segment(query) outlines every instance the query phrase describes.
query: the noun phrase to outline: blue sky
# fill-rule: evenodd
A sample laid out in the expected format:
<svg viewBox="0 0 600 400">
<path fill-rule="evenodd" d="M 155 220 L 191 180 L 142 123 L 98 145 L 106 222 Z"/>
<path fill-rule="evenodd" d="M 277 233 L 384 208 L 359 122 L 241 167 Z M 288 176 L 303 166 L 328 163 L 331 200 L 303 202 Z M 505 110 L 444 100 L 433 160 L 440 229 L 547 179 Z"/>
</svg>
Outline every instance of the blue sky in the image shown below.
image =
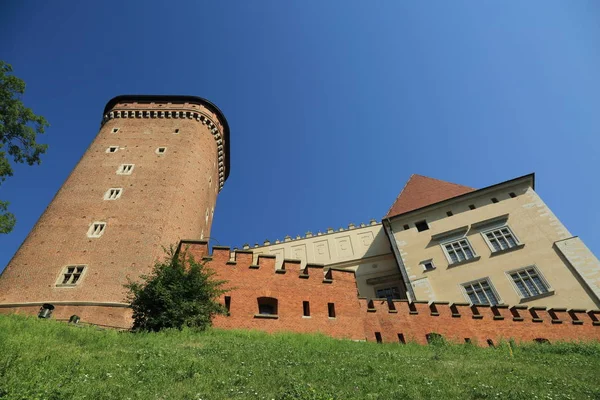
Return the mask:
<svg viewBox="0 0 600 400">
<path fill-rule="evenodd" d="M 331 228 L 382 218 L 412 172 L 480 188 L 536 171 L 537 191 L 572 233 L 580 236 L 596 254 L 600 254 L 600 237 L 594 229 L 600 224 L 598 173 L 600 169 L 600 1 L 463 2 L 457 1 L 402 2 L 396 1 L 293 2 L 186 2 L 130 1 L 74 2 L 4 1 L 0 7 L 0 57 L 13 65 L 16 75 L 27 81 L 26 104 L 52 124 L 41 140 L 51 146 L 38 167 L 18 166 L 14 176 L 0 186 L 0 199 L 8 200 L 19 221 L 13 233 L 0 236 L 0 270 L 5 266 L 95 136 L 106 101 L 118 94 L 186 94 L 206 97 L 222 109 L 231 126 L 231 174 L 218 199 L 212 235 L 222 245 L 236 246 Z"/>
</svg>

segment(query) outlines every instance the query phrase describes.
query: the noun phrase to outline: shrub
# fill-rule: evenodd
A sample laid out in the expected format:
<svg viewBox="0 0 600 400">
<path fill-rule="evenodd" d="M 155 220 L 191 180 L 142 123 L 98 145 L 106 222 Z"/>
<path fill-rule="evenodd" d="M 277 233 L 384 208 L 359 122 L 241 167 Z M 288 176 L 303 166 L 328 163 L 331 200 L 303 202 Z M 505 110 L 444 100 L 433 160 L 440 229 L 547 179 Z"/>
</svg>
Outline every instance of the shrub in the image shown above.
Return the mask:
<svg viewBox="0 0 600 400">
<path fill-rule="evenodd" d="M 203 330 L 210 326 L 213 317 L 218 314 L 225 314 L 227 309 L 216 300 L 226 291 L 221 287 L 227 282 L 213 279 L 215 273 L 186 253 L 177 253 L 172 246 L 165 250 L 166 256 L 164 261 L 157 261 L 150 275 L 142 275 L 140 282 L 130 282 L 125 287 L 129 290 L 128 299 L 133 310 L 133 331 L 157 331 L 168 328 L 178 328 L 189 327 Z"/>
</svg>

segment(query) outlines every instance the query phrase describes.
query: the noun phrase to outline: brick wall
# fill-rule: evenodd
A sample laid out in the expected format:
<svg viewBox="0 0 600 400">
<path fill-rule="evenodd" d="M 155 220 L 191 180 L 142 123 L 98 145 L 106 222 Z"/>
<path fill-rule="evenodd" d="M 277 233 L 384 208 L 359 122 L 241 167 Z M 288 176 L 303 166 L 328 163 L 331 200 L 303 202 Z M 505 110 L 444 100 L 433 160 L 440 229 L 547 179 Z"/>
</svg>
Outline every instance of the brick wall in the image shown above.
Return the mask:
<svg viewBox="0 0 600 400">
<path fill-rule="evenodd" d="M 275 258 L 271 256 L 258 256 L 258 265 L 252 265 L 252 251 L 238 251 L 231 253 L 227 247 L 216 247 L 210 256 L 205 242 L 183 243 L 182 251 L 192 255 L 197 259 L 204 259 L 208 266 L 216 272 L 216 279 L 229 280 L 227 287 L 231 289 L 226 295 L 230 297 L 230 315 L 216 317 L 214 325 L 221 328 L 242 329 L 255 329 L 267 331 L 319 332 L 333 337 L 360 340 L 377 341 L 376 332 L 380 335 L 383 342 L 399 342 L 399 333 L 406 340 L 427 344 L 426 334 L 435 332 L 456 343 L 464 343 L 467 338 L 473 343 L 486 346 L 488 339 L 497 344 L 499 340 L 512 338 L 518 341 L 531 341 L 535 339 L 560 340 L 600 340 L 600 310 L 588 310 L 517 306 L 474 306 L 464 303 L 437 302 L 433 303 L 398 300 L 389 304 L 386 300 L 358 298 L 355 280 L 353 272 L 333 270 L 325 275 L 322 267 L 309 264 L 301 271 L 299 262 L 286 259 L 283 263 L 284 271 L 275 269 Z M 278 318 L 261 318 L 258 314 L 258 297 L 272 297 L 278 300 Z M 310 319 L 303 316 L 303 301 L 310 301 Z M 328 317 L 327 303 L 335 303 L 335 320 Z"/>
<path fill-rule="evenodd" d="M 336 270 L 324 271 L 322 266 L 310 264 L 302 270 L 297 260 L 285 260 L 281 269 L 276 269 L 275 256 L 259 255 L 257 264 L 253 264 L 253 253 L 249 251 L 231 251 L 226 247 L 214 247 L 212 254 L 208 254 L 208 244 L 202 241 L 184 241 L 180 246 L 180 254 L 193 256 L 202 261 L 216 273 L 215 279 L 227 280 L 228 292 L 220 299 L 225 304 L 225 296 L 230 297 L 230 312 L 228 316 L 216 316 L 213 326 L 226 329 L 254 329 L 269 332 L 289 331 L 303 333 L 320 333 L 337 338 L 376 341 L 378 334 L 382 342 L 398 343 L 400 335 L 405 342 L 427 343 L 427 335 L 434 332 L 455 343 L 464 343 L 465 339 L 485 347 L 490 339 L 495 344 L 502 340 L 514 339 L 518 342 L 528 342 L 538 339 L 558 341 L 600 340 L 600 310 L 593 310 L 516 306 L 475 306 L 464 303 L 394 301 L 390 303 L 384 299 L 358 298 L 354 272 Z M 79 315 L 83 322 L 118 328 L 131 327 L 131 310 L 120 305 L 108 306 L 56 303 L 52 317 L 61 320 L 68 320 L 71 315 Z M 277 317 L 260 315 L 257 299 L 263 297 L 275 298 L 278 302 Z M 39 312 L 40 303 L 15 307 L 0 307 L 0 313 L 20 312 L 34 315 Z M 328 302 L 335 304 L 335 318 L 329 318 Z M 310 304 L 310 317 L 304 316 L 303 301 Z"/>
</svg>

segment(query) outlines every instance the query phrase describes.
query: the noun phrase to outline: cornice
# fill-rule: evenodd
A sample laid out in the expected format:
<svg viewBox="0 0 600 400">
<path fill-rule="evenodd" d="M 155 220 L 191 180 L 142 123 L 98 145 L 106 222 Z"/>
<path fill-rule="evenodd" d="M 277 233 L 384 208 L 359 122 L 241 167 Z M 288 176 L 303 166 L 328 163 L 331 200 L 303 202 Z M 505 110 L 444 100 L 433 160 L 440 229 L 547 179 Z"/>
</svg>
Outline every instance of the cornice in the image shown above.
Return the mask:
<svg viewBox="0 0 600 400">
<path fill-rule="evenodd" d="M 159 119 L 163 118 L 170 119 L 190 119 L 202 123 L 202 125 L 207 126 L 217 144 L 217 155 L 219 183 L 219 193 L 222 189 L 226 178 L 227 178 L 226 169 L 225 138 L 215 122 L 206 114 L 200 111 L 193 109 L 187 109 L 183 107 L 178 110 L 150 110 L 145 108 L 141 109 L 129 108 L 123 109 L 114 108 L 109 112 L 104 115 L 101 124 L 104 125 L 108 120 L 120 118 L 138 118 Z"/>
</svg>

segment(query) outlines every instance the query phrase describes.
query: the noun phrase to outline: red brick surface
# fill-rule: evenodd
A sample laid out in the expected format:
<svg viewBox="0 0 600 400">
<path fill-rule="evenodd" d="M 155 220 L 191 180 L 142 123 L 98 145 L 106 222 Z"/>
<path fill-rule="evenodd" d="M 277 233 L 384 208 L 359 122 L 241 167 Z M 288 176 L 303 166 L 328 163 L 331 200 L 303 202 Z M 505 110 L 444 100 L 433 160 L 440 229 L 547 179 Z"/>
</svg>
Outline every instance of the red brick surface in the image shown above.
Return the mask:
<svg viewBox="0 0 600 400">
<path fill-rule="evenodd" d="M 179 118 L 129 118 L 108 119 L 90 146 L 5 269 L 0 277 L 0 304 L 14 303 L 74 301 L 99 302 L 125 302 L 124 286 L 128 278 L 135 279 L 150 269 L 156 259 L 164 254 L 162 247 L 177 243 L 183 238 L 200 238 L 202 230 L 208 238 L 212 221 L 211 209 L 215 206 L 218 184 L 216 141 L 207 126 L 196 120 Z M 220 126 L 213 113 L 198 104 L 130 104 L 115 104 L 115 109 L 141 110 L 184 110 L 204 113 Z M 87 264 L 86 272 L 76 287 L 57 287 L 56 283 L 65 265 Z M 105 233 L 99 238 L 87 238 L 88 227 L 95 221 L 107 222 Z M 105 193 L 111 186 L 124 188 L 120 199 L 112 201 L 102 200 Z M 116 175 L 117 168 L 124 163 L 136 164 L 131 175 Z M 108 146 L 119 146 L 117 153 L 105 153 Z M 154 152 L 159 147 L 167 147 L 166 153 L 160 156 Z M 208 223 L 204 218 L 207 208 L 209 213 Z M 119 128 L 118 133 L 112 133 L 112 128 Z M 178 128 L 180 134 L 172 134 Z"/>
<path fill-rule="evenodd" d="M 600 340 L 600 327 L 597 322 L 600 317 L 600 311 L 564 310 L 511 309 L 507 307 L 472 306 L 463 304 L 433 303 L 410 303 L 406 301 L 393 301 L 394 309 L 390 310 L 386 300 L 358 299 L 354 273 L 332 270 L 332 283 L 323 283 L 323 271 L 319 268 L 308 268 L 309 279 L 301 279 L 299 264 L 284 260 L 285 274 L 275 272 L 275 258 L 259 257 L 259 269 L 251 269 L 252 253 L 235 252 L 235 264 L 230 261 L 230 250 L 218 248 L 214 251 L 207 265 L 216 272 L 218 279 L 228 280 L 231 291 L 225 295 L 231 296 L 231 312 L 229 316 L 218 316 L 214 322 L 216 327 L 239 329 L 255 329 L 267 331 L 319 332 L 333 337 L 372 341 L 376 340 L 375 332 L 380 332 L 383 342 L 398 342 L 398 334 L 402 334 L 406 340 L 426 344 L 426 334 L 435 332 L 456 343 L 463 343 L 467 337 L 474 343 L 486 346 L 488 338 L 497 344 L 499 340 L 512 338 L 518 341 L 530 341 L 540 338 L 552 341 L 563 340 Z M 264 319 L 254 317 L 258 312 L 257 298 L 264 296 L 278 298 L 278 319 Z M 207 244 L 189 244 L 182 247 L 199 259 L 207 255 Z M 303 301 L 310 301 L 311 318 L 303 318 Z M 336 318 L 332 320 L 328 318 L 327 305 L 335 302 Z"/>
<path fill-rule="evenodd" d="M 383 342 L 397 343 L 399 333 L 408 341 L 427 344 L 426 336 L 430 333 L 438 333 L 451 342 L 463 343 L 467 338 L 473 343 L 486 347 L 489 338 L 496 344 L 501 340 L 513 339 L 519 342 L 530 342 L 536 339 L 546 339 L 551 342 L 560 341 L 600 340 L 600 310 L 573 310 L 499 306 L 495 307 L 459 304 L 394 301 L 391 308 L 386 300 L 358 298 L 356 283 L 353 272 L 332 270 L 330 275 L 324 273 L 322 267 L 308 265 L 304 271 L 296 260 L 286 260 L 283 264 L 285 272 L 275 270 L 275 258 L 264 256 L 258 258 L 258 265 L 252 265 L 252 252 L 236 251 L 232 262 L 229 248 L 217 248 L 209 255 L 206 242 L 188 242 L 182 244 L 180 253 L 202 260 L 216 273 L 215 279 L 228 280 L 226 287 L 231 290 L 224 295 L 231 298 L 230 316 L 216 316 L 214 326 L 227 329 L 255 329 L 269 332 L 288 331 L 302 333 L 320 333 L 337 338 L 376 341 L 376 333 L 380 334 Z M 67 321 L 72 314 L 80 316 L 82 322 L 127 329 L 132 323 L 130 309 L 120 307 L 80 306 L 55 304 L 53 318 Z M 258 318 L 258 297 L 270 297 L 278 299 L 278 318 Z M 26 307 L 0 308 L 0 313 L 18 312 L 37 315 L 40 305 Z M 310 301 L 310 318 L 303 317 L 303 301 Z M 328 303 L 335 303 L 336 318 L 328 318 Z M 307 278 L 300 276 L 307 273 Z"/>
</svg>

